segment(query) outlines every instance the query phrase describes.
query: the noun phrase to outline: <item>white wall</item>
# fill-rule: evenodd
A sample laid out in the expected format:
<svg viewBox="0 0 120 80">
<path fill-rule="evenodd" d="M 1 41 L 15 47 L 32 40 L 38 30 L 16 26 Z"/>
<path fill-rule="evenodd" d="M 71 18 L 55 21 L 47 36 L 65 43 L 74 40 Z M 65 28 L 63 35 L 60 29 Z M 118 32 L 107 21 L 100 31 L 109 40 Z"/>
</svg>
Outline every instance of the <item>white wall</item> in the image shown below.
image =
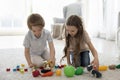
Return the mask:
<svg viewBox="0 0 120 80">
<path fill-rule="evenodd" d="M 120 2 L 119 0 L 104 0 L 106 2 L 104 3 L 103 4 L 103 0 L 93 0 L 89 0 L 89 13 L 88 26 L 88 30 L 91 35 L 97 37 L 103 38 L 109 40 L 114 40 L 116 39 L 116 35 L 118 24 L 118 12 L 120 11 L 119 7 L 120 9 L 120 5 L 118 5 Z"/>
<path fill-rule="evenodd" d="M 33 13 L 40 13 L 43 17 L 45 20 L 46 24 L 45 28 L 49 30 L 51 30 L 51 25 L 53 22 L 53 17 L 56 17 L 63 18 L 63 7 L 68 4 L 75 2 L 77 1 L 75 0 L 33 0 L 32 3 L 33 7 L 32 5 L 33 9 Z"/>
</svg>

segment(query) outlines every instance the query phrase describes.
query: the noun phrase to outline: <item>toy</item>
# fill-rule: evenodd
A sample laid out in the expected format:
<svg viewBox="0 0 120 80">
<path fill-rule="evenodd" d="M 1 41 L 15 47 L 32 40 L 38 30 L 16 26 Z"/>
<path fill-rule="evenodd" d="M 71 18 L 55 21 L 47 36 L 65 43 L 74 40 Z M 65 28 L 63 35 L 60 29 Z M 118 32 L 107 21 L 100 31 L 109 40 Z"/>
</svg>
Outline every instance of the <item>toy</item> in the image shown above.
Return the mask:
<svg viewBox="0 0 120 80">
<path fill-rule="evenodd" d="M 52 70 L 50 70 L 43 69 L 42 68 L 41 73 L 46 73 L 50 71 Z"/>
<path fill-rule="evenodd" d="M 59 68 L 60 69 L 66 66 L 62 65 L 55 65 L 55 69 Z"/>
<path fill-rule="evenodd" d="M 17 70 L 18 71 L 20 71 L 19 67 Z"/>
<path fill-rule="evenodd" d="M 51 71 L 48 72 L 41 75 L 43 77 L 52 76 L 53 74 L 53 72 Z"/>
<path fill-rule="evenodd" d="M 55 69 L 59 68 L 59 65 L 55 65 Z"/>
<path fill-rule="evenodd" d="M 16 69 L 19 69 L 21 67 L 18 65 L 17 64 Z"/>
<path fill-rule="evenodd" d="M 25 67 L 25 64 L 21 64 L 21 67 Z"/>
<path fill-rule="evenodd" d="M 18 69 L 13 69 L 13 72 L 16 72 L 17 70 Z"/>
<path fill-rule="evenodd" d="M 21 71 L 19 72 L 23 74 L 24 73 L 24 69 L 22 67 L 19 71 Z"/>
<path fill-rule="evenodd" d="M 29 71 L 27 70 L 29 69 L 24 69 L 25 72 Z"/>
<path fill-rule="evenodd" d="M 75 70 L 75 75 L 82 75 L 83 73 L 84 72 L 82 67 L 77 67 L 76 72 Z"/>
<path fill-rule="evenodd" d="M 61 76 L 61 69 L 57 69 L 56 72 L 56 76 Z"/>
<path fill-rule="evenodd" d="M 102 71 L 106 71 L 108 68 L 108 66 L 99 66 L 99 69 L 97 70 Z"/>
<path fill-rule="evenodd" d="M 44 69 L 44 67 L 42 66 L 40 67 L 38 68 L 40 69 Z"/>
<path fill-rule="evenodd" d="M 73 77 L 75 73 L 75 68 L 72 66 L 66 66 L 64 69 L 64 74 L 68 77 Z"/>
<path fill-rule="evenodd" d="M 115 70 L 116 69 L 116 65 L 109 65 L 109 69 L 111 70 Z"/>
<path fill-rule="evenodd" d="M 38 77 L 40 74 L 41 73 L 37 70 L 34 70 L 32 73 L 33 77 Z"/>
<path fill-rule="evenodd" d="M 53 64 L 52 61 L 45 61 L 43 65 L 44 69 L 49 70 L 51 70 L 53 68 Z"/>
<path fill-rule="evenodd" d="M 117 67 L 115 68 L 120 69 L 120 64 L 115 66 Z"/>
<path fill-rule="evenodd" d="M 101 78 L 102 76 L 103 75 L 99 72 L 95 70 L 94 70 L 92 65 L 89 65 L 87 68 L 87 69 L 91 74 L 97 78 Z"/>
<path fill-rule="evenodd" d="M 7 68 L 6 71 L 9 72 L 10 70 L 10 68 Z"/>
</svg>

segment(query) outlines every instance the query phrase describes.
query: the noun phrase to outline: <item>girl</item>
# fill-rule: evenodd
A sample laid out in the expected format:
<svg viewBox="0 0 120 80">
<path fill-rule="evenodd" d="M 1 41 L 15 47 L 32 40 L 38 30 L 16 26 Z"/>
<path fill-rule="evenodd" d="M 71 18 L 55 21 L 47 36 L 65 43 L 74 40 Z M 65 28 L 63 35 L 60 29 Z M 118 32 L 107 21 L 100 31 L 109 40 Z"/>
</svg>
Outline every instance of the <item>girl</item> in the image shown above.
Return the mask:
<svg viewBox="0 0 120 80">
<path fill-rule="evenodd" d="M 53 42 L 53 40 L 49 31 L 44 29 L 45 24 L 44 20 L 41 15 L 37 14 L 31 14 L 28 18 L 27 22 L 29 30 L 25 37 L 23 45 L 24 45 L 25 49 L 25 57 L 29 66 L 29 67 L 33 67 L 35 66 L 39 67 L 43 65 L 44 61 L 44 60 L 48 60 L 53 62 L 54 65 L 55 63 L 55 50 Z M 49 51 L 51 52 L 48 52 L 47 47 L 47 42 L 48 43 Z"/>
<path fill-rule="evenodd" d="M 82 20 L 79 16 L 75 15 L 71 15 L 67 20 L 65 26 L 66 24 L 65 31 L 65 40 L 66 44 L 64 49 L 65 55 L 64 54 L 63 58 L 66 57 L 67 57 L 67 63 L 70 65 L 72 65 L 76 67 L 80 66 L 84 67 L 88 67 L 86 66 L 90 65 L 90 61 L 89 52 L 91 51 L 94 58 L 91 64 L 93 64 L 93 67 L 97 70 L 98 70 L 99 64 L 98 56 L 97 52 L 92 43 L 88 34 L 84 28 L 83 29 L 83 24 Z"/>
</svg>

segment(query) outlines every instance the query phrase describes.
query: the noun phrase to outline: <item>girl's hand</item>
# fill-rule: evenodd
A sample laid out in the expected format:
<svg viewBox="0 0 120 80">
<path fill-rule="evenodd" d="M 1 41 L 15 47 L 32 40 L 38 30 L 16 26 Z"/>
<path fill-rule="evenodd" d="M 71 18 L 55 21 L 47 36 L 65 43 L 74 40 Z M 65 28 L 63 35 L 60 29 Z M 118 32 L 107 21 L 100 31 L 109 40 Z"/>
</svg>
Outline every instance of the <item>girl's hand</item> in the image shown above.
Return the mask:
<svg viewBox="0 0 120 80">
<path fill-rule="evenodd" d="M 91 63 L 96 71 L 97 69 L 98 71 L 99 65 L 99 61 L 96 57 Z"/>
</svg>

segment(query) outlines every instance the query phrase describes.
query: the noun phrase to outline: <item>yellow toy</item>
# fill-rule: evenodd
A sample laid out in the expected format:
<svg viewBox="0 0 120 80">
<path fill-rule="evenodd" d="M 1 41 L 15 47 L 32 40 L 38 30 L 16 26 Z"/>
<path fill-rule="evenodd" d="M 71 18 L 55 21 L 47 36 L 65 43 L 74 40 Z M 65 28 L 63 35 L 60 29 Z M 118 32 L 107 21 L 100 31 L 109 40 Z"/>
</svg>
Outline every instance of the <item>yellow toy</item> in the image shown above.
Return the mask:
<svg viewBox="0 0 120 80">
<path fill-rule="evenodd" d="M 108 66 L 99 66 L 98 70 L 101 71 L 106 71 L 108 68 Z"/>
<path fill-rule="evenodd" d="M 56 72 L 56 76 L 61 76 L 61 69 L 57 69 Z"/>
</svg>

